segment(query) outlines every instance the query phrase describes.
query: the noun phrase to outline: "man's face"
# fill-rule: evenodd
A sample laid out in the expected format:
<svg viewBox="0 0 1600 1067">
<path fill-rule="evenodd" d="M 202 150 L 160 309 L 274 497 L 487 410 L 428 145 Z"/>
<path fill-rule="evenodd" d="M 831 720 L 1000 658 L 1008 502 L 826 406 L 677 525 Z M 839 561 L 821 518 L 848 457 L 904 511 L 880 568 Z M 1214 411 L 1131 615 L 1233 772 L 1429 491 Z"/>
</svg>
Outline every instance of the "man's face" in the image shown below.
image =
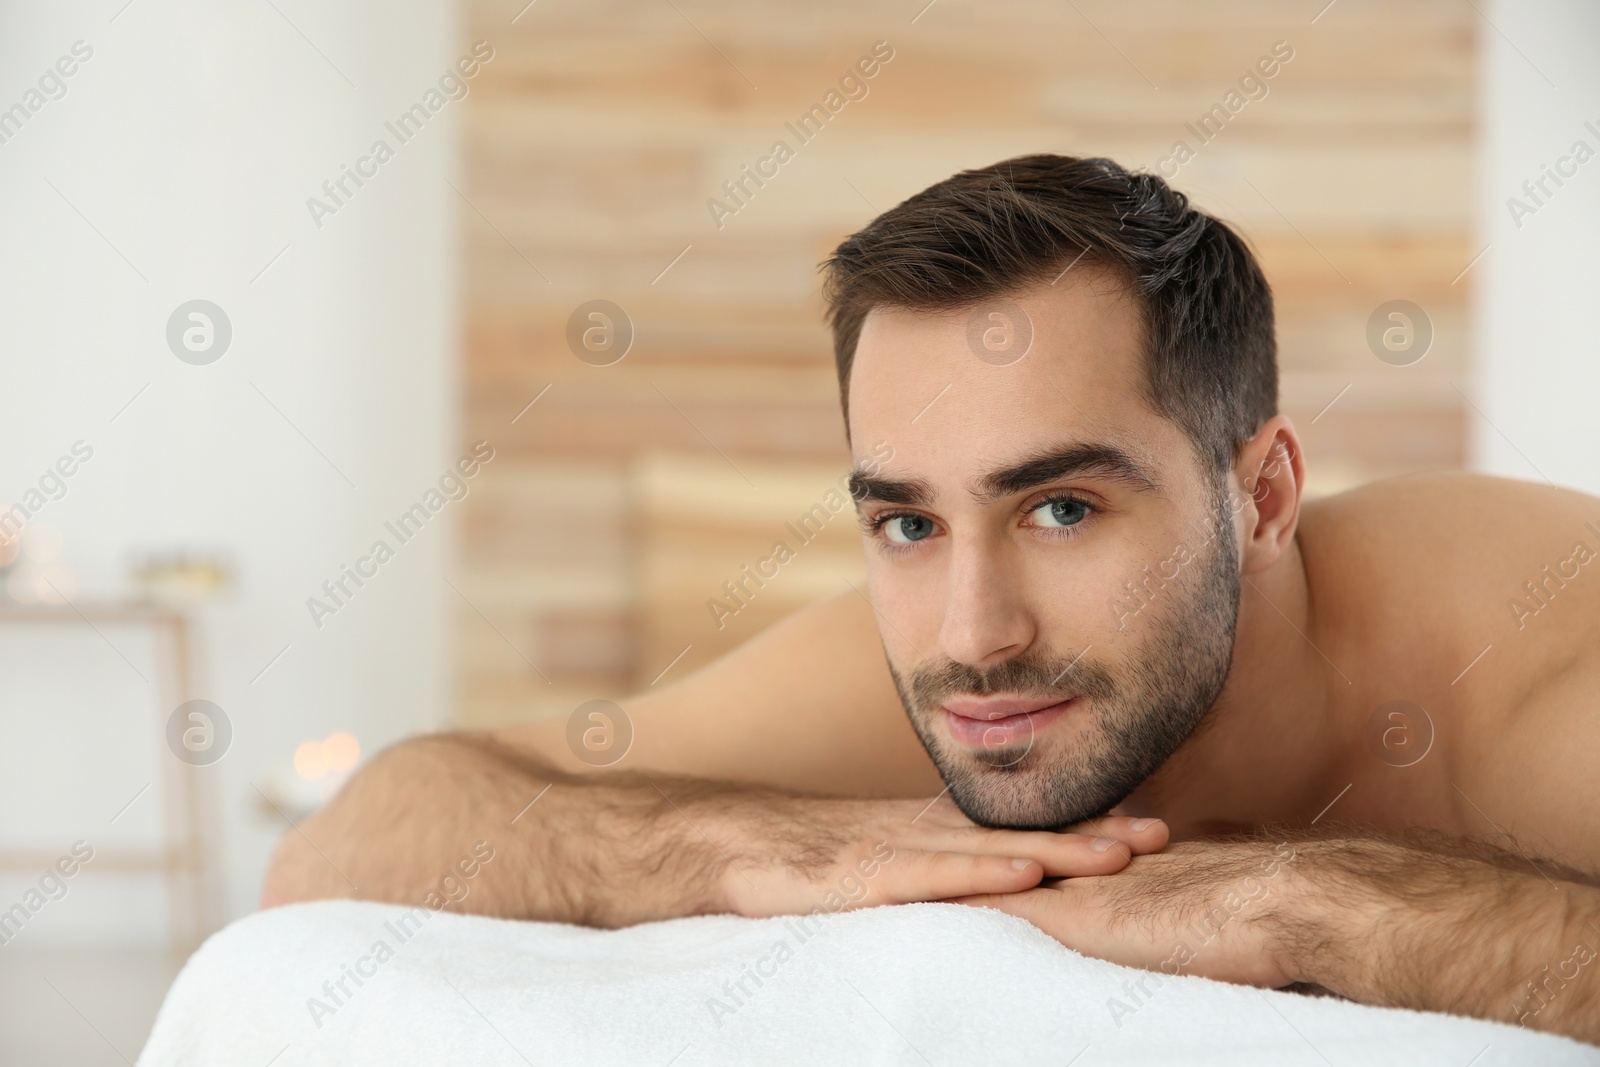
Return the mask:
<svg viewBox="0 0 1600 1067">
<path fill-rule="evenodd" d="M 857 503 L 866 532 L 869 587 L 892 672 L 913 725 L 965 814 L 984 825 L 1054 829 L 1107 812 L 1161 766 L 1195 729 L 1223 688 L 1230 664 L 1240 585 L 1235 529 L 1223 486 L 1207 474 L 1182 428 L 1152 410 L 1144 398 L 1143 330 L 1136 307 L 1114 279 L 1082 269 L 1065 278 L 963 311 L 935 313 L 880 309 L 867 316 L 849 382 L 851 440 L 889 443 L 894 456 L 881 467 L 858 454 Z M 983 344 L 1006 341 L 1006 320 L 987 317 L 1004 303 L 1027 314 L 1033 340 L 1020 360 Z"/>
</svg>

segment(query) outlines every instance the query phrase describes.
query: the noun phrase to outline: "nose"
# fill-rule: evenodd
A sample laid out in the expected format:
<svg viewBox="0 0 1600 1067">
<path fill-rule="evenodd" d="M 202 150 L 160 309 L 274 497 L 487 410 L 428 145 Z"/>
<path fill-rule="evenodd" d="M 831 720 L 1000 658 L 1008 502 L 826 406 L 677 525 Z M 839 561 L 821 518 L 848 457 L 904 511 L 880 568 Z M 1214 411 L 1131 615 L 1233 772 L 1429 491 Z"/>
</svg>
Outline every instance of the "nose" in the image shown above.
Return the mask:
<svg viewBox="0 0 1600 1067">
<path fill-rule="evenodd" d="M 1024 583 L 1018 569 L 1008 564 L 1004 544 L 968 543 L 951 550 L 945 607 L 940 634 L 941 650 L 955 661 L 974 666 L 987 666 L 1014 656 L 1031 646 L 1037 634 L 1036 621 L 1023 593 Z"/>
</svg>

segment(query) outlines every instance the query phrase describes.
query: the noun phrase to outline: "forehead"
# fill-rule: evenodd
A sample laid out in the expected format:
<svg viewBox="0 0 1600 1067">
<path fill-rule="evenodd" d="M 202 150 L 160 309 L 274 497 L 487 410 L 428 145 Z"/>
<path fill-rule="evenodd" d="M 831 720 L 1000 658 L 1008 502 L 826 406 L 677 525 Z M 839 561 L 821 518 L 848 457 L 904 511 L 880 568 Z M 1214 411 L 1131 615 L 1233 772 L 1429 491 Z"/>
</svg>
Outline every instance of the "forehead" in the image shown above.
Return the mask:
<svg viewBox="0 0 1600 1067">
<path fill-rule="evenodd" d="M 1143 328 L 1137 306 L 1122 284 L 1107 274 L 1079 269 L 1053 285 L 1045 284 L 961 310 L 933 312 L 883 308 L 873 310 L 863 323 L 849 382 L 849 416 L 852 441 L 860 457 L 882 440 L 895 448 L 894 467 L 922 468 L 956 464 L 965 469 L 1002 463 L 1054 446 L 1076 442 L 1114 443 L 1158 466 L 1172 461 L 1169 450 L 1185 447 L 1186 438 L 1174 423 L 1155 412 L 1147 402 Z"/>
</svg>

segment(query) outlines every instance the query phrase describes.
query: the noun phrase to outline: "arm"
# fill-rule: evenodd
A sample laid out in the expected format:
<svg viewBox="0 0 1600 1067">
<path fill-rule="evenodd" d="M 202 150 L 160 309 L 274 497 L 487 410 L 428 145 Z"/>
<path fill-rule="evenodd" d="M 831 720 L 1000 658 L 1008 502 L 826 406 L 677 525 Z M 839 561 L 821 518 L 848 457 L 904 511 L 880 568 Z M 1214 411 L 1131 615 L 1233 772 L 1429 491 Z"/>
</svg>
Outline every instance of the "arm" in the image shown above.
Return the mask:
<svg viewBox="0 0 1600 1067">
<path fill-rule="evenodd" d="M 449 901 L 462 910 L 500 916 L 612 926 L 706 912 L 781 914 L 841 901 L 854 906 L 1026 888 L 1048 875 L 1105 874 L 1124 867 L 1130 854 L 1162 847 L 1167 831 L 1159 822 L 1133 831 L 1131 819 L 1103 820 L 1093 835 L 984 831 L 969 822 L 946 800 L 930 804 L 941 788 L 890 690 L 887 708 L 881 690 L 888 682 L 879 647 L 861 641 L 859 611 L 837 600 L 803 613 L 672 688 L 622 704 L 633 725 L 633 747 L 614 770 L 596 771 L 567 750 L 565 721 L 540 723 L 488 735 L 442 735 L 411 740 L 378 755 L 330 804 L 284 836 L 276 850 L 262 897 L 266 906 L 333 896 L 403 902 Z"/>
<path fill-rule="evenodd" d="M 578 776 L 559 771 L 489 738 L 458 735 L 419 739 L 386 751 L 323 811 L 282 838 L 262 897 L 265 906 L 326 897 L 351 897 L 443 907 L 447 901 L 474 913 L 610 927 L 717 911 L 762 916 L 935 899 L 975 892 L 1012 892 L 1035 885 L 1045 875 L 1108 874 L 1124 866 L 1131 852 L 1160 848 L 1167 836 L 1159 822 L 1135 831 L 1129 819 L 1103 819 L 1095 832 L 1055 834 L 984 830 L 968 822 L 948 800 L 855 800 L 802 796 L 775 790 L 649 773 Z"/>
<path fill-rule="evenodd" d="M 701 670 L 620 701 L 633 729 L 632 748 L 615 769 L 644 769 L 838 796 L 933 798 L 944 784 L 908 721 L 890 677 L 871 605 L 854 591 L 794 613 Z M 497 734 L 501 739 L 575 774 L 594 771 L 567 748 L 565 717 L 514 726 Z"/>
<path fill-rule="evenodd" d="M 613 925 L 715 910 L 714 889 L 721 862 L 710 846 L 660 816 L 667 803 L 654 789 L 579 779 L 483 735 L 456 734 L 418 738 L 386 750 L 364 768 L 327 806 L 283 836 L 275 851 L 263 893 L 263 907 L 337 896 L 407 903 L 453 898 L 460 910 L 491 915 Z M 605 891 L 609 885 L 650 886 L 649 901 Z M 470 876 L 456 865 L 462 857 L 493 857 Z M 539 876 L 555 869 L 565 872 L 561 879 Z M 605 847 L 628 842 L 631 848 Z"/>
<path fill-rule="evenodd" d="M 1320 836 L 1295 832 L 1263 837 L 1177 844 L 1163 854 L 1137 857 L 1117 878 L 1086 878 L 1010 896 L 986 896 L 963 901 L 1017 913 L 1075 950 L 1167 974 L 1187 973 L 1268 987 L 1307 982 L 1366 1004 L 1451 1012 L 1533 1027 L 1600 1044 L 1600 934 L 1600 893 L 1582 873 L 1433 834 Z"/>
<path fill-rule="evenodd" d="M 1600 968 L 1590 967 L 1600 946 L 1600 893 L 1582 875 L 1514 854 L 1457 843 L 1426 850 L 1388 842 L 1357 839 L 1311 847 L 1296 898 L 1287 899 L 1282 933 L 1293 975 L 1365 1003 L 1448 1012 L 1518 1024 L 1600 1044 Z"/>
</svg>

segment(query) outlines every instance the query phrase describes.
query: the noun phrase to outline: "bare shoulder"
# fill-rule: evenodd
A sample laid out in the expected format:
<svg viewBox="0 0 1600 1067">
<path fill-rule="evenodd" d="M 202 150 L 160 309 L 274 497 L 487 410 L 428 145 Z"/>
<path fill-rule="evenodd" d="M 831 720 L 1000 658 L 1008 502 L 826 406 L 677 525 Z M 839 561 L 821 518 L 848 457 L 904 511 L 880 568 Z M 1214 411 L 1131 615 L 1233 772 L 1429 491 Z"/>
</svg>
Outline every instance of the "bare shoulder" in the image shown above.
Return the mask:
<svg viewBox="0 0 1600 1067">
<path fill-rule="evenodd" d="M 905 717 L 888 670 L 871 606 L 852 591 L 798 611 L 720 659 L 674 683 L 619 701 L 633 732 L 632 748 L 611 770 L 649 770 L 822 793 L 858 796 L 930 796 L 941 787 L 939 776 Z M 577 773 L 592 770 L 568 750 L 564 720 L 523 725 L 499 732 L 499 738 Z"/>
<path fill-rule="evenodd" d="M 1389 478 L 1306 503 L 1303 516 L 1318 529 L 1342 534 L 1360 526 L 1362 536 L 1400 538 L 1457 534 L 1464 540 L 1519 540 L 1545 533 L 1558 533 L 1570 525 L 1574 533 L 1588 520 L 1600 525 L 1600 499 L 1578 491 L 1546 484 L 1461 471 L 1439 471 Z"/>
<path fill-rule="evenodd" d="M 1362 587 L 1362 596 L 1409 601 L 1417 613 L 1426 609 L 1415 597 L 1469 612 L 1506 611 L 1506 600 L 1540 577 L 1545 566 L 1558 568 L 1581 543 L 1600 553 L 1600 499 L 1567 488 L 1464 472 L 1435 472 L 1388 479 L 1308 503 L 1303 510 L 1299 536 L 1312 579 L 1333 588 L 1354 584 Z M 1600 596 L 1600 567 L 1596 567 L 1591 590 L 1587 596 Z"/>
<path fill-rule="evenodd" d="M 1564 670 L 1600 636 L 1600 499 L 1567 488 L 1461 472 L 1400 476 L 1306 504 L 1297 534 L 1321 625 L 1375 667 L 1402 677 L 1418 670 L 1446 671 L 1449 679 L 1489 644 L 1517 641 L 1515 665 L 1503 678 L 1505 694 L 1524 691 L 1537 680 Z"/>
<path fill-rule="evenodd" d="M 1600 499 L 1568 489 L 1465 472 L 1395 478 L 1311 503 L 1305 509 L 1300 540 L 1313 587 L 1325 592 L 1339 633 L 1355 636 L 1346 645 L 1365 682 L 1377 679 L 1426 705 L 1434 720 L 1443 777 L 1438 785 L 1462 832 L 1490 837 L 1509 831 L 1530 852 L 1600 872 L 1600 846 L 1585 815 L 1600 799 L 1600 662 L 1592 652 L 1600 638 Z"/>
</svg>

